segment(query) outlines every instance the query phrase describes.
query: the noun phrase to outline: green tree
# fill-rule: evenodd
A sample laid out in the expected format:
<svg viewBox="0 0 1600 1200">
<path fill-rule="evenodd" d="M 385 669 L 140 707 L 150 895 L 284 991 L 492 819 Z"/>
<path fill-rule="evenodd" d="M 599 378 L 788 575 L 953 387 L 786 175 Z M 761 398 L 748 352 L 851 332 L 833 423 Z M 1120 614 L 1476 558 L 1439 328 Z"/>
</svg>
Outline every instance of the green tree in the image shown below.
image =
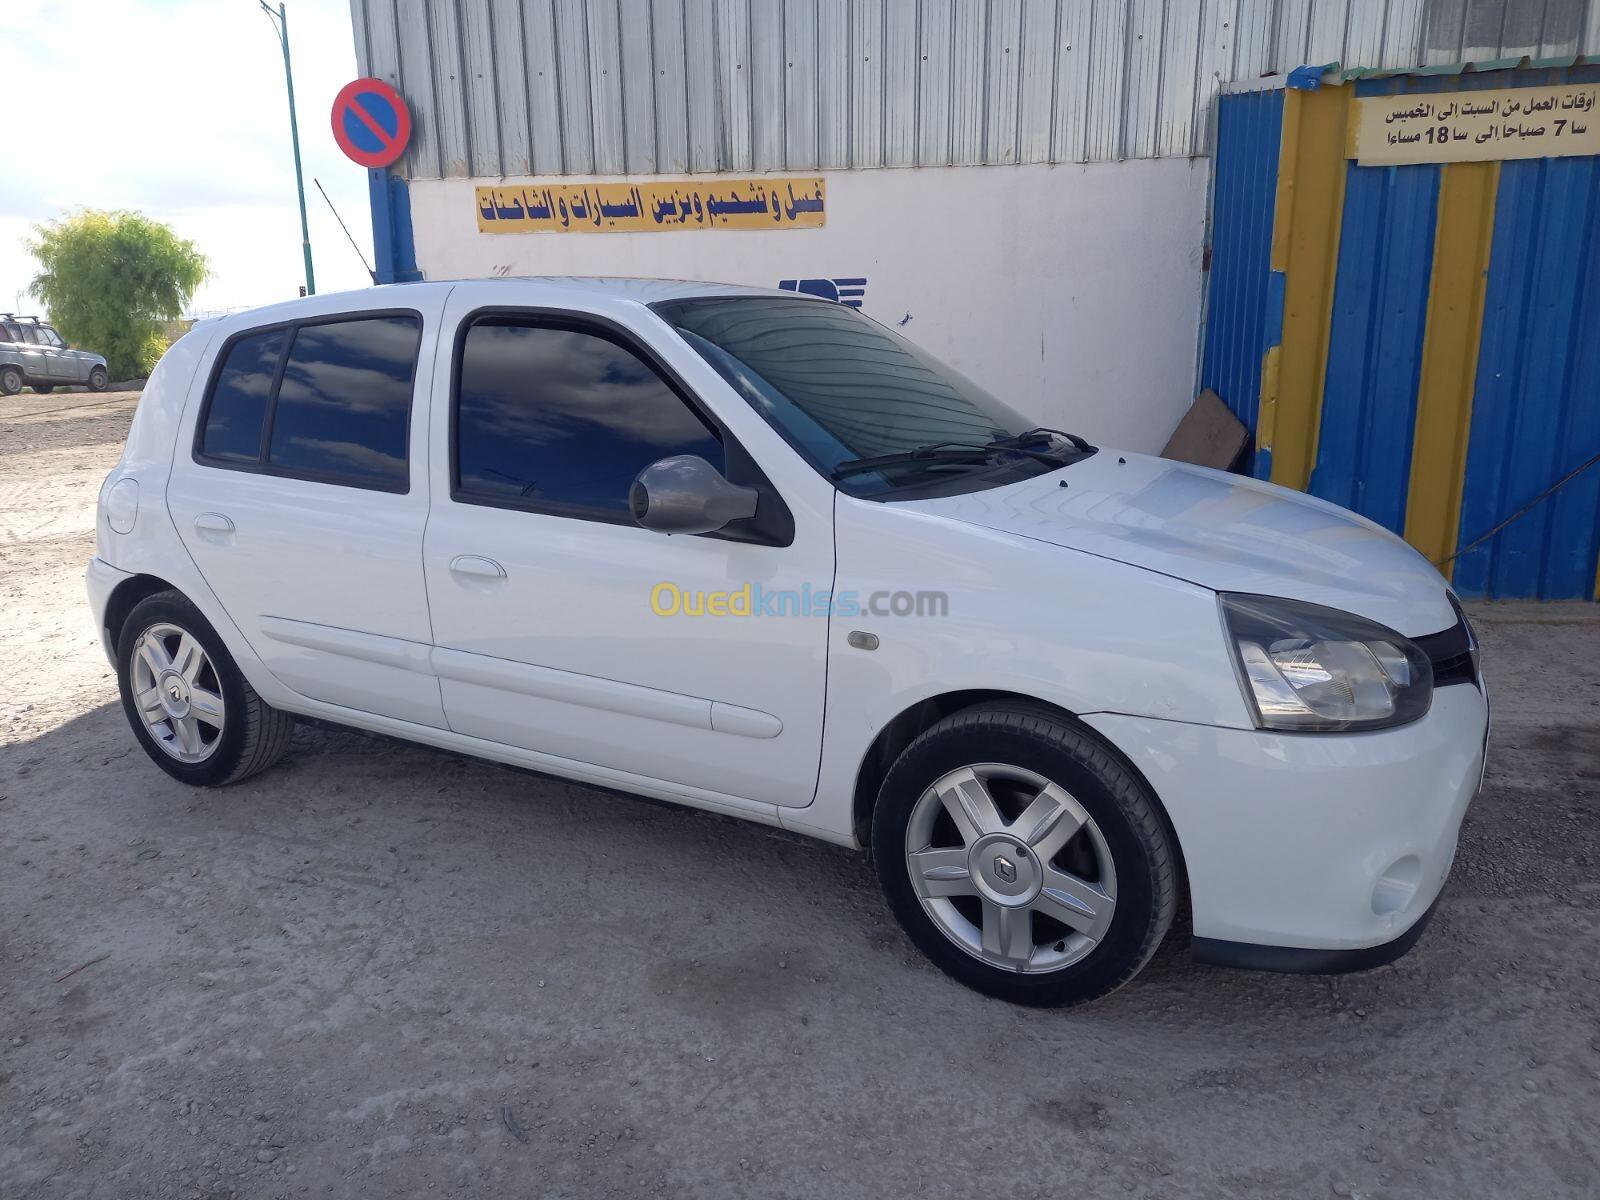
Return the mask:
<svg viewBox="0 0 1600 1200">
<path fill-rule="evenodd" d="M 166 348 L 163 324 L 177 318 L 207 274 L 207 261 L 191 242 L 178 237 L 171 228 L 135 212 L 83 210 L 34 228 L 36 237 L 25 244 L 42 266 L 30 290 L 45 303 L 54 324 L 69 342 L 104 355 L 113 379 L 147 375 Z"/>
</svg>

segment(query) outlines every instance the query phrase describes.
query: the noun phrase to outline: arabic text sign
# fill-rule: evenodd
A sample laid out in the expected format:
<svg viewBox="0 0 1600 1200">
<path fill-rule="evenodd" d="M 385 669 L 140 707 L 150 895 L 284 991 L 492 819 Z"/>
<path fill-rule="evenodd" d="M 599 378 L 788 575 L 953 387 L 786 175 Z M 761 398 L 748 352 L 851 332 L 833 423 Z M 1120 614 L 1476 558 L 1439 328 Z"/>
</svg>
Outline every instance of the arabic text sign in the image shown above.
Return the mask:
<svg viewBox="0 0 1600 1200">
<path fill-rule="evenodd" d="M 1358 98 L 1356 116 L 1347 153 L 1362 165 L 1493 160 L 1600 154 L 1600 84 L 1587 84 Z"/>
<path fill-rule="evenodd" d="M 479 231 L 487 233 L 568 232 L 647 232 L 692 229 L 729 229 L 762 230 L 820 227 L 826 223 L 825 184 L 822 178 L 732 179 L 718 177 L 705 180 L 598 184 L 542 184 L 475 188 Z"/>
</svg>

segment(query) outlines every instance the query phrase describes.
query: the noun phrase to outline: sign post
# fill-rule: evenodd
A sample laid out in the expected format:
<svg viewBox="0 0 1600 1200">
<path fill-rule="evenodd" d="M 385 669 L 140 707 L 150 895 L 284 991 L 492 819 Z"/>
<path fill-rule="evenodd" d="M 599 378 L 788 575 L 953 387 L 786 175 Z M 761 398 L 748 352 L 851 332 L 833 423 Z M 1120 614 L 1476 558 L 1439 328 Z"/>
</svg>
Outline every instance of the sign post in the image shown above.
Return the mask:
<svg viewBox="0 0 1600 1200">
<path fill-rule="evenodd" d="M 406 150 L 411 132 L 411 118 L 404 100 L 393 87 L 378 78 L 364 77 L 345 85 L 336 96 L 331 109 L 332 134 L 344 155 L 368 170 L 374 239 L 375 282 L 393 282 L 397 278 L 415 277 L 415 266 L 409 262 L 410 250 L 397 250 L 397 224 L 396 203 L 387 170 Z M 401 218 L 409 231 L 409 217 L 402 213 Z"/>
</svg>

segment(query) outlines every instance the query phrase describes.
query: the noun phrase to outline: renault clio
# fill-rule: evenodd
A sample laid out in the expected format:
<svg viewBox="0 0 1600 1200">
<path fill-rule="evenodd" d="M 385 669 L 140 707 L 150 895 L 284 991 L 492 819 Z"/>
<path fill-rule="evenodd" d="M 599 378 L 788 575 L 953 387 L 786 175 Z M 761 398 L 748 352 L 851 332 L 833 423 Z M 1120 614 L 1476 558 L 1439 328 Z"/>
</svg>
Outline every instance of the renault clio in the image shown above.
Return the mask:
<svg viewBox="0 0 1600 1200">
<path fill-rule="evenodd" d="M 1200 961 L 1266 969 L 1331 972 L 1389 962 L 1416 941 L 1437 901 L 1483 767 L 1488 708 L 1471 629 L 1440 573 L 1396 536 L 1334 505 L 1250 479 L 1104 448 L 1035 423 L 850 307 L 789 292 L 643 280 L 506 279 L 401 285 L 303 300 L 201 324 L 171 347 L 150 380 L 101 499 L 88 588 L 133 734 L 159 768 L 196 787 L 230 783 L 267 768 L 285 752 L 295 717 L 311 717 L 769 824 L 871 852 L 889 904 L 910 939 L 940 968 L 973 988 L 1019 1003 L 1062 1006 L 1107 994 L 1144 967 L 1187 897 Z"/>
</svg>

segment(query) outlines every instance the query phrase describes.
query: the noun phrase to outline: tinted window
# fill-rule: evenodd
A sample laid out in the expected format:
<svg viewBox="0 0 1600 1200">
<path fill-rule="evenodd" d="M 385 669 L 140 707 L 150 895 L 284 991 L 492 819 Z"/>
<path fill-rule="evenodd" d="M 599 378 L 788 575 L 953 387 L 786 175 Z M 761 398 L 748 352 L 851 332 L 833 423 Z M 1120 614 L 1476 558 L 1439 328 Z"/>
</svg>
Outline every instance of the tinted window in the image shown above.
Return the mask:
<svg viewBox="0 0 1600 1200">
<path fill-rule="evenodd" d="M 649 365 L 617 343 L 592 333 L 490 320 L 473 324 L 465 337 L 459 369 L 457 424 L 457 488 L 462 498 L 507 501 L 565 515 L 629 522 L 626 498 L 633 479 L 648 464 L 675 453 L 699 455 L 723 470 L 723 453 L 717 437 Z"/>
<path fill-rule="evenodd" d="M 403 490 L 406 486 L 408 418 L 420 332 L 418 321 L 409 317 L 382 317 L 303 326 L 296 329 L 278 390 L 272 419 L 268 462 L 284 473 L 331 478 L 364 486 Z"/>
<path fill-rule="evenodd" d="M 208 457 L 253 463 L 259 460 L 264 422 L 279 352 L 287 333 L 280 329 L 242 338 L 232 343 L 213 387 L 201 440 L 201 452 Z"/>
</svg>

